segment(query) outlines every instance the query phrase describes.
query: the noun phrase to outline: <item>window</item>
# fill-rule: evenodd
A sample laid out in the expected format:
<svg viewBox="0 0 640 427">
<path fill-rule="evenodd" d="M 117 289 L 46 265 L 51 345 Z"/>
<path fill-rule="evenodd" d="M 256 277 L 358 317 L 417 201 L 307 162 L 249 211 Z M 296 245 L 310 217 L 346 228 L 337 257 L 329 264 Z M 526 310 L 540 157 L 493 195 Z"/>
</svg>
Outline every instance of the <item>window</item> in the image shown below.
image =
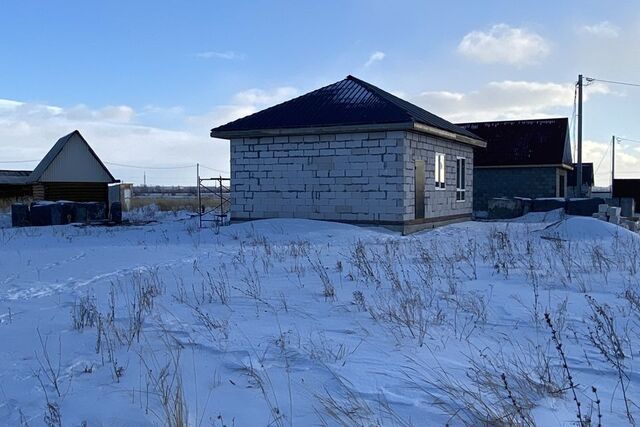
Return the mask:
<svg viewBox="0 0 640 427">
<path fill-rule="evenodd" d="M 435 153 L 435 185 L 436 189 L 445 189 L 445 155 L 440 153 Z"/>
<path fill-rule="evenodd" d="M 456 160 L 456 201 L 465 201 L 466 183 L 466 159 L 459 156 Z"/>
</svg>

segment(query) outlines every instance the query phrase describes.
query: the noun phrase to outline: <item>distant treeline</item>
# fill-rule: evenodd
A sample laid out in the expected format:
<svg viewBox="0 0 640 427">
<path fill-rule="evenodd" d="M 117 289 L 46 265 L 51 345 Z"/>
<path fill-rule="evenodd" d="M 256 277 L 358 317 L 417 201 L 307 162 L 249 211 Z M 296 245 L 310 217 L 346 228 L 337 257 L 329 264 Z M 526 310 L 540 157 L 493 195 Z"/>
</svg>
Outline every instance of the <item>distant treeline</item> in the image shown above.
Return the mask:
<svg viewBox="0 0 640 427">
<path fill-rule="evenodd" d="M 133 196 L 137 197 L 154 195 L 167 196 L 197 196 L 197 186 L 159 186 L 133 186 Z M 209 197 L 212 191 L 217 193 L 219 190 L 217 186 L 207 186 L 207 190 L 202 189 L 202 197 Z M 229 190 L 225 188 L 225 193 Z"/>
</svg>

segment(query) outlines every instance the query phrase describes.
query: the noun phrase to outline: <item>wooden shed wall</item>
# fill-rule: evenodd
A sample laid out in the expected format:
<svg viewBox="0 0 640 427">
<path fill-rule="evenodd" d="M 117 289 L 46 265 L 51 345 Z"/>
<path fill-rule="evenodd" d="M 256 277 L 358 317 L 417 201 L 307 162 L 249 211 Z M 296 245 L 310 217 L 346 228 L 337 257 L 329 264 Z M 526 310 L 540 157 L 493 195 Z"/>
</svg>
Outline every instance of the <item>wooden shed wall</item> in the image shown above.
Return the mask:
<svg viewBox="0 0 640 427">
<path fill-rule="evenodd" d="M 0 184 L 0 199 L 12 198 L 29 197 L 32 195 L 32 187 L 29 185 L 20 185 Z"/>
<path fill-rule="evenodd" d="M 101 202 L 108 203 L 108 183 L 90 183 L 68 182 L 56 182 L 54 183 L 42 183 L 34 184 L 33 189 L 33 195 L 35 200 L 45 200 L 54 201 L 63 200 L 81 202 Z"/>
</svg>

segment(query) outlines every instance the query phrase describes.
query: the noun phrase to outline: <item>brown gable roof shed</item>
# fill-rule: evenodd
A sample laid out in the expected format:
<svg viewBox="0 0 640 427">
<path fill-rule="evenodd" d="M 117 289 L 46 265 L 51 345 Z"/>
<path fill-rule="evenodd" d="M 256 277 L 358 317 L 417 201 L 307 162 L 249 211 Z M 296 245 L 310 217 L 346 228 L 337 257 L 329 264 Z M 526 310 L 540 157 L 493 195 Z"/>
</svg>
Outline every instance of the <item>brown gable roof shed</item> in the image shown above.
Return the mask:
<svg viewBox="0 0 640 427">
<path fill-rule="evenodd" d="M 487 141 L 487 146 L 485 150 L 476 150 L 474 161 L 475 167 L 532 166 L 566 166 L 570 169 L 572 162 L 568 118 L 555 118 L 554 119 L 522 120 L 467 123 L 458 123 L 459 126 Z"/>
<path fill-rule="evenodd" d="M 32 196 L 36 200 L 48 200 L 52 201 L 65 200 L 83 202 L 93 201 L 108 202 L 108 185 L 117 181 L 77 129 L 59 139 L 48 152 L 33 171 L 0 171 L 0 198 L 24 196 Z"/>
</svg>

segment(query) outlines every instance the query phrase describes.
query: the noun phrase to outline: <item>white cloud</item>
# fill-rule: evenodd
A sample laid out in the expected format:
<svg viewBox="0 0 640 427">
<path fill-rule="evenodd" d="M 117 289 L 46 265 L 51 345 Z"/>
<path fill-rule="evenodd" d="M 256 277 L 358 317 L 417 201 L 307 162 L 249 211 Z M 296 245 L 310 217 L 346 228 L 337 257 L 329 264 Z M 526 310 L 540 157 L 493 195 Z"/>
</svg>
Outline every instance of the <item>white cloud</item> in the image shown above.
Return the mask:
<svg viewBox="0 0 640 427">
<path fill-rule="evenodd" d="M 611 141 L 605 141 L 585 140 L 583 143 L 583 161 L 595 163 L 594 164 L 596 186 L 608 186 L 611 182 Z M 616 178 L 635 178 L 639 177 L 638 172 L 640 165 L 640 159 L 634 151 L 633 147 L 622 144 L 616 144 Z"/>
<path fill-rule="evenodd" d="M 598 23 L 590 25 L 584 25 L 578 29 L 580 32 L 594 36 L 608 38 L 617 38 L 620 32 L 620 28 L 613 24 L 608 21 L 603 21 Z"/>
<path fill-rule="evenodd" d="M 37 162 L 3 165 L 2 161 L 41 159 L 58 138 L 76 129 L 80 130 L 102 160 L 107 162 L 154 167 L 194 164 L 194 169 L 146 170 L 147 182 L 153 184 L 176 184 L 191 185 L 194 180 L 196 162 L 208 167 L 224 171 L 229 171 L 229 152 L 228 141 L 210 139 L 209 132 L 212 127 L 223 124 L 296 96 L 299 92 L 293 87 L 279 87 L 269 90 L 251 89 L 234 94 L 228 104 L 216 106 L 207 114 L 188 117 L 180 106 L 164 107 L 149 105 L 137 112 L 132 107 L 124 105 L 93 109 L 83 104 L 65 107 L 0 99 L 0 168 L 34 168 Z M 117 179 L 141 183 L 144 170 L 120 167 L 106 164 Z"/>
<path fill-rule="evenodd" d="M 377 52 L 372 53 L 369 58 L 367 62 L 363 66 L 368 67 L 372 65 L 373 63 L 381 61 L 386 57 L 385 53 L 380 51 L 375 51 Z"/>
<path fill-rule="evenodd" d="M 246 116 L 254 113 L 258 111 L 291 99 L 299 94 L 299 90 L 292 87 L 285 86 L 267 90 L 254 88 L 239 92 L 233 95 L 229 104 L 219 105 L 215 107 L 209 112 L 205 114 L 191 117 L 187 119 L 189 123 L 202 126 L 215 127 Z"/>
<path fill-rule="evenodd" d="M 496 24 L 488 31 L 473 31 L 465 35 L 458 46 L 458 51 L 466 57 L 485 63 L 505 63 L 515 65 L 531 64 L 536 62 L 550 53 L 550 47 L 547 41 L 540 35 L 524 28 L 515 28 L 505 24 Z"/>
<path fill-rule="evenodd" d="M 205 52 L 200 52 L 193 55 L 197 58 L 202 59 L 213 59 L 234 60 L 240 60 L 245 59 L 246 55 L 245 54 L 232 51 L 216 52 L 218 51 L 203 51 Z"/>
<path fill-rule="evenodd" d="M 516 81 L 501 81 L 491 82 L 477 90 L 464 93 L 445 91 L 426 91 L 411 100 L 425 108 L 454 122 L 498 120 L 505 119 L 540 118 L 570 114 L 573 105 L 574 95 L 574 83 Z M 610 93 L 607 86 L 600 85 L 591 88 L 585 95 L 585 101 L 591 95 L 598 93 Z"/>
<path fill-rule="evenodd" d="M 296 88 L 290 87 L 279 87 L 271 90 L 265 90 L 253 88 L 238 93 L 231 98 L 235 104 L 242 105 L 249 105 L 257 107 L 268 107 L 288 100 L 296 96 L 299 92 Z"/>
<path fill-rule="evenodd" d="M 207 127 L 200 128 L 183 126 L 182 130 L 172 130 L 136 123 L 134 110 L 127 106 L 107 107 L 99 109 L 91 109 L 84 105 L 66 108 L 6 100 L 0 100 L 0 141 L 0 162 L 5 161 L 41 159 L 58 138 L 76 129 L 80 131 L 103 161 L 135 165 L 156 166 L 194 164 L 200 162 L 213 168 L 228 170 L 228 147 L 213 142 L 209 136 Z M 147 182 L 162 184 L 191 184 L 194 180 L 195 169 L 155 171 L 151 169 L 147 170 Z M 116 177 L 125 181 L 141 182 L 143 170 L 106 165 Z M 32 163 L 0 164 L 0 169 L 8 167 L 26 169 L 35 167 L 37 161 Z"/>
<path fill-rule="evenodd" d="M 92 120 L 116 123 L 131 123 L 135 116 L 135 111 L 130 107 L 125 105 L 115 106 L 107 106 L 98 110 L 93 110 L 85 105 L 81 104 L 65 110 L 58 108 L 57 114 L 64 115 L 68 118 L 76 120 Z M 36 108 L 36 105 L 31 105 L 30 108 Z"/>
</svg>

